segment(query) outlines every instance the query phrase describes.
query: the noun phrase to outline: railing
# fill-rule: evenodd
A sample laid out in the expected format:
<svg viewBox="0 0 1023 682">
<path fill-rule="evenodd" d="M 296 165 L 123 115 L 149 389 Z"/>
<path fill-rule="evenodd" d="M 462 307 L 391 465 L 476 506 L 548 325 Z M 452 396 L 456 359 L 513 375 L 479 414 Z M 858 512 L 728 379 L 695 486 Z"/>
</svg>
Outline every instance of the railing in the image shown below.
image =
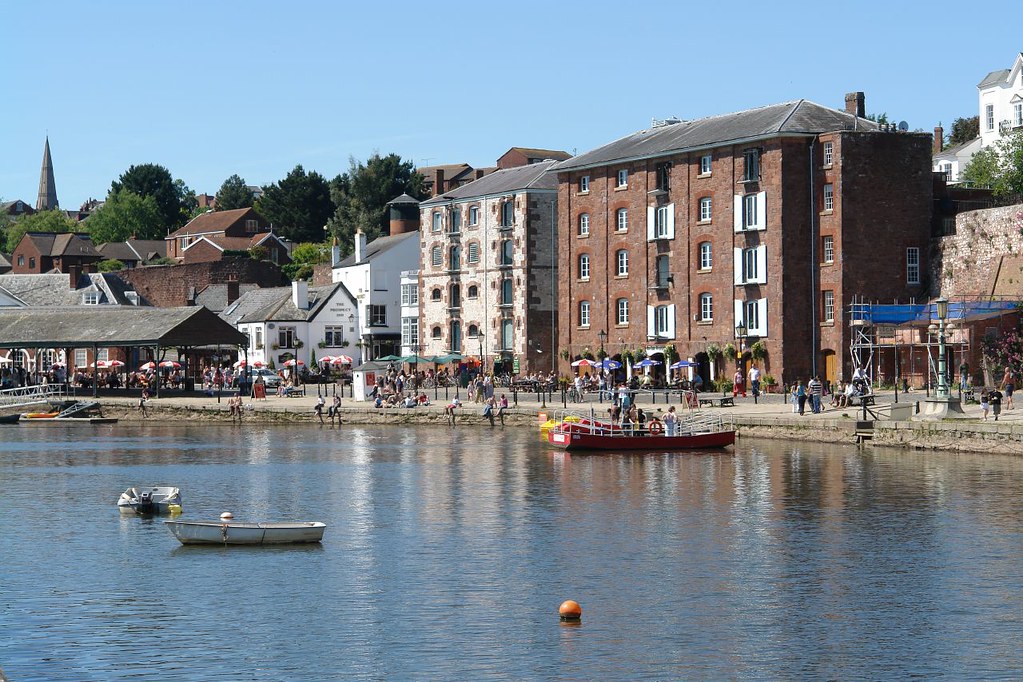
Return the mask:
<svg viewBox="0 0 1023 682">
<path fill-rule="evenodd" d="M 644 427 L 624 421 L 612 422 L 607 415 L 599 415 L 592 411 L 588 413 L 569 410 L 559 410 L 553 415 L 554 430 L 559 432 L 570 431 L 613 437 L 625 437 L 652 434 L 648 427 L 653 419 L 657 419 L 657 415 L 649 414 Z M 725 430 L 725 419 L 720 415 L 706 414 L 701 412 L 679 413 L 674 435 L 683 436 L 708 433 L 715 433 Z"/>
<path fill-rule="evenodd" d="M 0 409 L 9 408 L 48 402 L 52 400 L 61 400 L 64 396 L 62 385 L 56 384 L 52 385 L 36 385 L 0 390 Z"/>
</svg>

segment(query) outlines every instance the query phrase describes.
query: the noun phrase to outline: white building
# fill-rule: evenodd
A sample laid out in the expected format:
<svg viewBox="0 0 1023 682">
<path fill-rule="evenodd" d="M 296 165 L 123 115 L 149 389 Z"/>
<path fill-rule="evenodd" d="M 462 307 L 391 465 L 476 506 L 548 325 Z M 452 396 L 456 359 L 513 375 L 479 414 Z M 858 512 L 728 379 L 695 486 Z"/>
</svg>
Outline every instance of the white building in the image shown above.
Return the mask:
<svg viewBox="0 0 1023 682">
<path fill-rule="evenodd" d="M 401 272 L 401 356 L 407 356 L 421 353 L 422 349 L 421 345 L 419 285 L 419 270 L 409 270 Z"/>
</svg>

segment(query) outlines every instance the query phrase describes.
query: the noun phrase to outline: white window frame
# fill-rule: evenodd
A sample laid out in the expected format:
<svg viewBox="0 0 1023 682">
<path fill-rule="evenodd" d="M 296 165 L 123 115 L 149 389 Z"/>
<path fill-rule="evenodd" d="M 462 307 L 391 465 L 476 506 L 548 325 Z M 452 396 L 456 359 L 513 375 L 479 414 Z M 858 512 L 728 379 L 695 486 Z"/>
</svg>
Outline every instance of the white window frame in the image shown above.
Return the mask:
<svg viewBox="0 0 1023 682">
<path fill-rule="evenodd" d="M 907 284 L 914 285 L 920 284 L 920 251 L 919 247 L 907 247 L 906 252 L 906 278 Z"/>
<path fill-rule="evenodd" d="M 702 293 L 699 297 L 699 302 L 700 322 L 713 322 L 713 295 L 709 293 Z"/>
<path fill-rule="evenodd" d="M 993 131 L 995 128 L 994 104 L 989 104 L 985 106 L 985 115 L 986 129 L 989 131 Z"/>
<path fill-rule="evenodd" d="M 1017 102 L 1013 104 L 1013 126 L 1018 127 L 1023 126 L 1023 102 Z"/>
<path fill-rule="evenodd" d="M 827 141 L 823 143 L 823 163 L 824 167 L 831 167 L 833 163 L 833 141 Z"/>
<path fill-rule="evenodd" d="M 419 345 L 419 334 L 418 317 L 403 317 L 401 321 L 402 327 L 402 345 L 407 347 Z"/>
<path fill-rule="evenodd" d="M 824 235 L 822 239 L 823 262 L 829 264 L 834 263 L 834 237 L 831 235 Z"/>
<path fill-rule="evenodd" d="M 823 187 L 823 194 L 824 212 L 833 212 L 834 208 L 834 189 L 832 183 L 826 183 Z"/>
<path fill-rule="evenodd" d="M 469 209 L 469 226 L 474 226 L 478 225 L 479 221 L 479 206 L 471 206 Z"/>
<path fill-rule="evenodd" d="M 621 249 L 616 252 L 616 276 L 620 277 L 624 277 L 628 276 L 628 251 L 625 249 Z"/>
<path fill-rule="evenodd" d="M 101 297 L 99 292 L 90 291 L 83 293 L 82 299 L 82 305 L 99 305 Z"/>
<path fill-rule="evenodd" d="M 401 306 L 411 306 L 419 304 L 419 293 L 418 284 L 410 283 L 405 283 L 401 285 Z"/>
<path fill-rule="evenodd" d="M 616 188 L 624 188 L 628 186 L 628 169 L 621 169 L 617 171 L 616 184 Z"/>
<path fill-rule="evenodd" d="M 699 270 L 711 270 L 713 266 L 713 250 L 712 243 L 708 241 L 699 243 Z"/>
<path fill-rule="evenodd" d="M 712 219 L 712 197 L 704 197 L 699 200 L 699 222 L 710 222 Z"/>
<path fill-rule="evenodd" d="M 579 215 L 578 226 L 578 236 L 583 237 L 589 236 L 590 232 L 590 217 L 588 213 L 582 213 Z"/>
<path fill-rule="evenodd" d="M 835 311 L 834 290 L 825 290 L 823 293 L 822 318 L 825 323 L 834 323 L 835 319 Z"/>
<path fill-rule="evenodd" d="M 768 301 L 765 297 L 761 299 L 735 300 L 734 305 L 735 324 L 743 323 L 747 329 L 748 335 L 763 338 L 768 338 Z"/>
<path fill-rule="evenodd" d="M 579 193 L 588 193 L 590 190 L 589 186 L 590 184 L 590 175 L 584 175 L 579 177 Z"/>
<path fill-rule="evenodd" d="M 621 208 L 616 211 L 616 232 L 628 232 L 628 208 Z"/>
<path fill-rule="evenodd" d="M 629 323 L 629 298 L 619 298 L 616 302 L 616 324 L 619 326 L 627 326 Z"/>
<path fill-rule="evenodd" d="M 712 155 L 708 154 L 700 156 L 700 169 L 699 174 L 702 176 L 706 176 L 711 174 L 712 170 Z"/>
<path fill-rule="evenodd" d="M 669 305 L 647 306 L 647 334 L 650 339 L 671 339 L 675 338 L 675 304 L 667 304 Z"/>
<path fill-rule="evenodd" d="M 733 268 L 735 285 L 755 284 L 767 284 L 767 256 L 765 243 L 760 245 L 744 249 L 739 247 L 734 248 Z"/>
<path fill-rule="evenodd" d="M 434 210 L 432 213 L 432 217 L 431 232 L 441 232 L 443 227 L 443 216 L 442 212 L 438 210 Z"/>
<path fill-rule="evenodd" d="M 660 239 L 673 239 L 675 235 L 674 216 L 674 204 L 670 203 L 664 206 L 647 206 L 647 240 L 652 241 Z"/>
<path fill-rule="evenodd" d="M 743 196 L 743 226 L 744 230 L 753 230 L 757 224 L 757 197 L 753 194 Z"/>
<path fill-rule="evenodd" d="M 761 231 L 766 230 L 767 220 L 766 191 L 762 191 L 755 194 L 737 194 L 733 196 L 733 228 L 736 233 L 747 231 Z"/>
<path fill-rule="evenodd" d="M 578 258 L 578 275 L 580 281 L 589 281 L 590 277 L 590 258 L 589 254 L 580 254 Z"/>
<path fill-rule="evenodd" d="M 578 308 L 579 314 L 579 327 L 590 327 L 590 320 L 591 306 L 590 301 L 581 301 Z"/>
</svg>

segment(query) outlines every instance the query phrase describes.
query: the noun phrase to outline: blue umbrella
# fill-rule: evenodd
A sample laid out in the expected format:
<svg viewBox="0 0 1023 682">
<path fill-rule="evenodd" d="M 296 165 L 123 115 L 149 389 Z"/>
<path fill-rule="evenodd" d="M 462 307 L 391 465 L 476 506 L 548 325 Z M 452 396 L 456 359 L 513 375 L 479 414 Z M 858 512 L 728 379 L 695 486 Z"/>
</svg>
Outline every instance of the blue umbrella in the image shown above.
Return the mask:
<svg viewBox="0 0 1023 682">
<path fill-rule="evenodd" d="M 653 360 L 649 358 L 645 358 L 645 359 L 639 362 L 634 365 L 636 367 L 648 367 L 657 366 L 663 364 L 659 361 Z"/>
<path fill-rule="evenodd" d="M 679 369 L 698 366 L 696 364 L 685 360 L 681 360 L 669 366 L 669 369 Z"/>
<path fill-rule="evenodd" d="M 609 358 L 605 358 L 598 366 L 605 370 L 612 370 L 621 368 L 622 364 L 619 362 Z"/>
</svg>

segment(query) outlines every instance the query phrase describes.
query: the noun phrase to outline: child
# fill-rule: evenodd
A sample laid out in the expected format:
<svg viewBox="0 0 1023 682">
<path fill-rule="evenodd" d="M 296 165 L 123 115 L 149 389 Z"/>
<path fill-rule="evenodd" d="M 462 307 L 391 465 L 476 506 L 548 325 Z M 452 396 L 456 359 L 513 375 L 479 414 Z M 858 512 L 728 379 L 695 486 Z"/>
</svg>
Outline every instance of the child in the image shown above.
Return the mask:
<svg viewBox="0 0 1023 682">
<path fill-rule="evenodd" d="M 986 388 L 982 390 L 980 398 L 980 403 L 982 411 L 983 419 L 986 421 L 988 417 L 989 405 L 988 393 Z"/>
</svg>

